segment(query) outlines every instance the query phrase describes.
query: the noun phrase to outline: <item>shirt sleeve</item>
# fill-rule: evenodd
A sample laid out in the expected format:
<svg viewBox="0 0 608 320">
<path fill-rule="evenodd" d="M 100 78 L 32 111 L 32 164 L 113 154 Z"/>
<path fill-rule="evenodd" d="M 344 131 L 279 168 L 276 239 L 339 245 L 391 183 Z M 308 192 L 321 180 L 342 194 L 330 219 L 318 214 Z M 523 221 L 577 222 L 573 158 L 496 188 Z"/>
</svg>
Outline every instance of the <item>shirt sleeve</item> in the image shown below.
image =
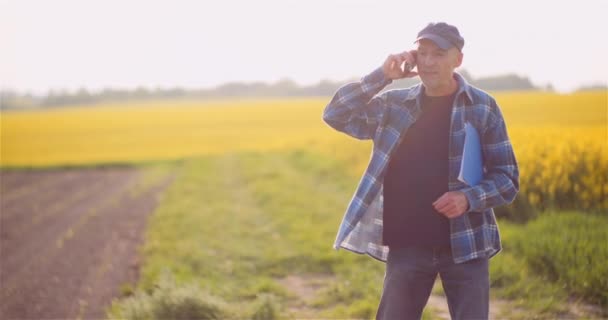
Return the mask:
<svg viewBox="0 0 608 320">
<path fill-rule="evenodd" d="M 482 150 L 484 162 L 486 169 L 484 177 L 480 183 L 474 186 L 461 189 L 464 193 L 469 203 L 469 208 L 466 212 L 481 212 L 486 209 L 495 207 L 511 203 L 514 199 L 519 190 L 519 171 L 518 166 L 511 143 L 509 139 L 505 122 L 498 106 L 494 101 L 492 107 L 495 111 L 495 115 L 493 123 L 486 129 L 482 137 Z"/>
<path fill-rule="evenodd" d="M 358 139 L 372 139 L 376 130 L 383 112 L 386 101 L 386 96 L 382 95 L 376 96 L 384 87 L 393 81 L 386 77 L 381 67 L 364 77 L 360 81 L 347 84 L 338 89 L 330 102 L 325 108 L 323 114 L 323 120 L 330 126 L 335 129 Z"/>
</svg>

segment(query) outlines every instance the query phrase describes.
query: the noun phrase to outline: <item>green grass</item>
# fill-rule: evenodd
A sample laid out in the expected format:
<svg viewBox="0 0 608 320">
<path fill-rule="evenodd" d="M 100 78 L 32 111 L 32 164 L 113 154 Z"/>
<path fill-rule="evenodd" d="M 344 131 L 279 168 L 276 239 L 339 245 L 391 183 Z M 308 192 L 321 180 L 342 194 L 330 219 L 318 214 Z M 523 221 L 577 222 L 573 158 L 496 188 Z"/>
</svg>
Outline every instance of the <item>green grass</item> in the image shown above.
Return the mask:
<svg viewBox="0 0 608 320">
<path fill-rule="evenodd" d="M 521 254 L 534 272 L 548 281 L 553 282 L 566 289 L 570 292 L 586 300 L 608 308 L 608 268 L 605 264 L 608 260 L 608 216 L 602 215 L 582 214 L 578 212 L 566 212 L 558 213 L 551 212 L 542 214 L 538 219 L 529 223 L 519 231 L 513 239 L 514 250 Z"/>
<path fill-rule="evenodd" d="M 571 303 L 595 304 L 595 312 L 586 316 L 593 318 L 608 316 L 606 307 L 607 269 L 605 264 L 608 253 L 608 236 L 606 232 L 608 224 L 607 216 L 586 214 L 581 212 L 568 212 L 554 213 L 544 212 L 537 219 L 525 225 L 514 224 L 504 220 L 499 221 L 504 250 L 490 262 L 491 285 L 496 296 L 509 300 L 513 308 L 520 308 L 519 312 L 510 310 L 504 315 L 524 319 L 539 317 L 550 318 L 559 316 L 573 318 Z"/>
<path fill-rule="evenodd" d="M 514 250 L 514 238 L 519 237 L 523 226 L 513 224 L 501 219 L 499 225 L 503 246 L 503 251 L 490 260 L 490 279 L 493 296 L 510 301 L 511 307 L 507 310 L 503 310 L 503 315 L 511 319 L 544 318 L 550 318 L 567 313 L 568 309 L 566 303 L 568 295 L 566 290 L 552 282 L 546 280 L 534 273 L 520 253 Z"/>
<path fill-rule="evenodd" d="M 167 191 L 161 204 L 149 222 L 146 243 L 143 249 L 144 263 L 137 290 L 152 294 L 164 269 L 174 276 L 176 286 L 194 283 L 214 297 L 220 297 L 233 315 L 252 317 L 268 306 L 270 299 L 278 317 L 295 316 L 293 306 L 305 307 L 310 316 L 370 318 L 374 316 L 380 293 L 384 270 L 383 264 L 367 257 L 342 251 L 338 252 L 331 248 L 337 228 L 348 200 L 357 184 L 357 179 L 346 174 L 337 162 L 300 152 L 267 154 L 235 154 L 197 159 L 186 162 L 179 169 L 175 182 Z M 306 300 L 280 283 L 288 275 L 294 275 L 311 282 L 318 278 L 325 280 L 318 287 L 314 298 Z M 112 310 L 119 310 L 120 306 L 116 303 Z"/>
<path fill-rule="evenodd" d="M 108 317 L 137 318 L 128 314 L 144 314 L 154 319 L 152 307 L 163 297 L 158 291 L 169 291 L 180 297 L 155 314 L 201 314 L 210 310 L 226 317 L 257 319 L 275 319 L 299 317 L 316 318 L 373 318 L 379 301 L 385 265 L 369 257 L 331 249 L 342 215 L 357 185 L 359 177 L 337 160 L 300 151 L 289 152 L 228 154 L 189 160 L 152 171 L 151 180 L 172 170 L 178 176 L 166 192 L 160 205 L 149 221 L 140 280 L 135 290 L 129 290 L 131 296 L 116 300 L 108 312 Z M 568 287 L 546 278 L 524 258 L 518 245 L 530 231 L 523 226 L 500 221 L 504 250 L 490 262 L 492 294 L 511 301 L 505 311 L 505 318 L 550 318 L 567 313 L 566 303 L 571 295 Z M 185 294 L 193 295 L 209 303 L 196 305 Z M 424 319 L 434 319 L 432 311 L 425 310 Z M 173 279 L 168 286 L 166 277 Z M 300 281 L 289 284 L 289 279 Z"/>
</svg>

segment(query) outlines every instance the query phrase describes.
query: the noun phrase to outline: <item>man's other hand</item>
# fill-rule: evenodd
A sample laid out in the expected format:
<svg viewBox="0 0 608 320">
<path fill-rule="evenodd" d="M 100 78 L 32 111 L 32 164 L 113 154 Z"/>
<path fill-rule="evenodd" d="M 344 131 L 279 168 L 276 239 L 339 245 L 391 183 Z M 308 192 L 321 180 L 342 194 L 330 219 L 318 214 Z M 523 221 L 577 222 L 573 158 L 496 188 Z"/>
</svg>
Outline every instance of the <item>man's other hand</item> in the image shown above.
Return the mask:
<svg viewBox="0 0 608 320">
<path fill-rule="evenodd" d="M 468 200 L 463 192 L 459 191 L 451 191 L 445 193 L 434 202 L 433 203 L 433 207 L 440 213 L 449 218 L 453 218 L 457 217 L 461 215 L 468 210 L 469 206 Z"/>
</svg>

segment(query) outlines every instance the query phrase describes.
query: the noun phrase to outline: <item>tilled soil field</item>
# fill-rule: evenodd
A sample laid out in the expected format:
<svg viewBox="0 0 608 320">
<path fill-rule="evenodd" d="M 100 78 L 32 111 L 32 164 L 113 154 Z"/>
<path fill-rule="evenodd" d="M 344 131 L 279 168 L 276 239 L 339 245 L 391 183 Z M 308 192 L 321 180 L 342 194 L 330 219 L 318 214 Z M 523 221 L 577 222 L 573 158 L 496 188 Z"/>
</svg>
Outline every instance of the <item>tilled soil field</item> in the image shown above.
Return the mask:
<svg viewBox="0 0 608 320">
<path fill-rule="evenodd" d="M 145 185 L 141 183 L 142 174 L 137 168 L 123 167 L 87 169 L 71 169 L 40 171 L 0 171 L 0 319 L 100 319 L 105 317 L 104 310 L 114 297 L 120 296 L 120 287 L 124 284 L 133 284 L 137 281 L 139 264 L 138 250 L 142 242 L 147 218 L 153 211 L 166 187 L 171 183 L 173 176 L 167 176 L 155 183 Z"/>
</svg>

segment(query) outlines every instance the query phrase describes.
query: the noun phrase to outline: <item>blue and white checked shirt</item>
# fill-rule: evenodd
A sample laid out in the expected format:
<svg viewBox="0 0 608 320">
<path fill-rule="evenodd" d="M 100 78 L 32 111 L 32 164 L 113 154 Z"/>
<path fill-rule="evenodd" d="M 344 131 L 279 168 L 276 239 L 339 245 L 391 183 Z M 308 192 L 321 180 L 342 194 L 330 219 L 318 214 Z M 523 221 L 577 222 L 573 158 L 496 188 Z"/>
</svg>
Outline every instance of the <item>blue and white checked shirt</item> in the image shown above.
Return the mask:
<svg viewBox="0 0 608 320">
<path fill-rule="evenodd" d="M 448 158 L 449 166 L 448 191 L 461 190 L 469 201 L 469 210 L 459 217 L 450 219 L 451 246 L 454 262 L 459 263 L 482 257 L 489 258 L 501 251 L 501 242 L 493 208 L 513 201 L 519 189 L 519 170 L 507 132 L 506 125 L 499 106 L 489 94 L 468 84 L 460 74 L 453 73 L 459 85 L 452 107 Z M 323 120 L 333 128 L 358 139 L 373 139 L 373 149 L 369 164 L 345 213 L 334 244 L 335 249 L 343 248 L 358 253 L 367 254 L 381 261 L 386 261 L 389 249 L 382 244 L 383 179 L 392 152 L 421 113 L 421 97 L 425 88 L 420 84 L 404 89 L 391 90 L 378 94 L 391 80 L 385 77 L 382 69 L 378 68 L 360 81 L 347 84 L 338 90 L 323 112 Z M 484 168 L 484 179 L 476 186 L 469 186 L 457 179 L 461 164 L 465 133 L 464 122 L 470 122 L 478 131 L 481 137 Z"/>
</svg>

